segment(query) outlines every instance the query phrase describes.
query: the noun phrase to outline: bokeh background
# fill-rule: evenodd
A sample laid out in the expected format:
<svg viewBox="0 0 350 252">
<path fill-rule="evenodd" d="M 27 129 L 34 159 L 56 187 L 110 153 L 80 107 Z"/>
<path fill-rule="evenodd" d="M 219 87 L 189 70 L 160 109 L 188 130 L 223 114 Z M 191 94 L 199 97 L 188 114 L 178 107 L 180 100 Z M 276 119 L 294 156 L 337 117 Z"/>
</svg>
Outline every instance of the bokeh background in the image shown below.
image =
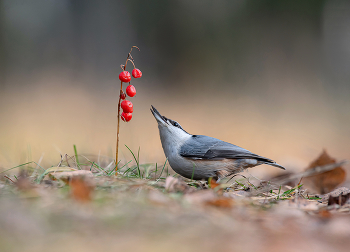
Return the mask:
<svg viewBox="0 0 350 252">
<path fill-rule="evenodd" d="M 130 99 L 134 104 L 134 116 L 130 123 L 122 123 L 120 144 L 122 161 L 130 160 L 131 156 L 124 144 L 136 152 L 140 146 L 140 162 L 164 162 L 165 158 L 162 150 L 156 123 L 149 110 L 151 103 L 165 116 L 178 121 L 189 133 L 209 135 L 235 144 L 272 159 L 292 170 L 302 170 L 326 148 L 330 155 L 338 159 L 349 159 L 350 127 L 350 2 L 346 0 L 296 0 L 290 1 L 268 0 L 218 0 L 214 1 L 200 0 L 149 1 L 137 0 L 118 1 L 66 0 L 1 0 L 0 8 L 0 167 L 7 168 L 29 161 L 42 159 L 42 164 L 50 166 L 59 162 L 61 153 L 73 155 L 73 143 L 77 146 L 79 153 L 106 156 L 114 159 L 115 146 L 120 65 L 124 63 L 131 46 L 137 45 L 142 51 L 132 51 L 136 66 L 142 70 L 143 78 L 131 81 L 137 90 L 137 95 Z M 257 172 L 273 172 L 276 168 L 260 167 Z"/>
</svg>

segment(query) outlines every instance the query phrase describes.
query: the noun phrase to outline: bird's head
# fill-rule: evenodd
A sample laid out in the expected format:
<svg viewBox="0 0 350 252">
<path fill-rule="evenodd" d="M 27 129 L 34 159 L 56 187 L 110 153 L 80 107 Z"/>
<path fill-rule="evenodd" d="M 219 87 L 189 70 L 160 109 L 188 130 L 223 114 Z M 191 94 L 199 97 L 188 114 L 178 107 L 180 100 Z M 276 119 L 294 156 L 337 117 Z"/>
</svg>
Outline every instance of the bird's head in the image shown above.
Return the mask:
<svg viewBox="0 0 350 252">
<path fill-rule="evenodd" d="M 190 134 L 183 129 L 179 123 L 164 116 L 162 116 L 154 106 L 151 106 L 151 111 L 156 120 L 158 124 L 158 126 L 161 136 L 164 135 L 167 137 L 173 137 L 181 139 L 184 138 L 189 138 L 187 137 L 192 135 Z"/>
</svg>

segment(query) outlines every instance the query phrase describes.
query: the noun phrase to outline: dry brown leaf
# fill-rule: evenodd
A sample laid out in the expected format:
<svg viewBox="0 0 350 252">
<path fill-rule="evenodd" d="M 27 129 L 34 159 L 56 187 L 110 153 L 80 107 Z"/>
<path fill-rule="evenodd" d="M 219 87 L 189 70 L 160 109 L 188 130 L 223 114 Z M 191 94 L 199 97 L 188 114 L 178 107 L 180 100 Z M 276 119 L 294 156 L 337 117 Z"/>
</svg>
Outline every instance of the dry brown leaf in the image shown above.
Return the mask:
<svg viewBox="0 0 350 252">
<path fill-rule="evenodd" d="M 348 202 L 350 198 L 350 193 L 346 194 L 341 194 L 338 196 L 332 197 L 334 196 L 330 195 L 328 201 L 328 207 L 329 205 L 333 205 L 337 204 L 341 206 L 345 205 Z"/>
<path fill-rule="evenodd" d="M 332 191 L 338 186 L 345 181 L 346 174 L 344 169 L 341 167 L 337 167 L 332 170 L 319 174 L 313 175 L 303 179 L 303 183 L 307 186 L 319 193 L 324 194 Z M 336 163 L 335 159 L 329 156 L 325 149 L 320 156 L 310 164 L 306 170 L 312 169 L 316 167 Z"/>
<path fill-rule="evenodd" d="M 322 196 L 322 200 L 320 200 L 324 203 L 327 203 L 330 196 L 334 197 L 338 197 L 339 195 L 344 194 L 342 195 L 350 193 L 350 189 L 346 187 L 341 187 L 339 188 L 338 188 L 333 191 Z"/>
<path fill-rule="evenodd" d="M 218 184 L 217 181 L 213 178 L 212 177 L 209 181 L 210 187 L 211 188 L 213 189 L 217 187 L 218 186 L 220 186 L 219 182 Z"/>
<path fill-rule="evenodd" d="M 71 189 L 71 196 L 76 200 L 80 202 L 90 202 L 91 200 L 91 195 L 94 188 L 93 184 L 85 178 L 83 177 L 72 177 L 69 182 L 69 185 Z"/>
<path fill-rule="evenodd" d="M 212 206 L 223 208 L 231 208 L 234 204 L 234 200 L 230 198 L 225 197 L 221 197 L 219 198 L 207 201 L 205 205 Z"/>
</svg>

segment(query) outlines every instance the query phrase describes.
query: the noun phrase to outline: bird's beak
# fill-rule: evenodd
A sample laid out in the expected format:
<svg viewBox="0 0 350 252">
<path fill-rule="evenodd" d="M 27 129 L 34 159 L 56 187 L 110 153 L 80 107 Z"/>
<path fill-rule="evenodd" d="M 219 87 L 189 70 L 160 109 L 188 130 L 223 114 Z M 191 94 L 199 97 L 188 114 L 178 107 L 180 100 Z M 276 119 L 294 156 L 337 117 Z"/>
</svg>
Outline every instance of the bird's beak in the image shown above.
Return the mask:
<svg viewBox="0 0 350 252">
<path fill-rule="evenodd" d="M 151 109 L 150 109 L 153 115 L 157 121 L 158 123 L 167 124 L 168 124 L 166 118 L 161 115 L 156 108 L 152 105 L 151 104 Z"/>
</svg>

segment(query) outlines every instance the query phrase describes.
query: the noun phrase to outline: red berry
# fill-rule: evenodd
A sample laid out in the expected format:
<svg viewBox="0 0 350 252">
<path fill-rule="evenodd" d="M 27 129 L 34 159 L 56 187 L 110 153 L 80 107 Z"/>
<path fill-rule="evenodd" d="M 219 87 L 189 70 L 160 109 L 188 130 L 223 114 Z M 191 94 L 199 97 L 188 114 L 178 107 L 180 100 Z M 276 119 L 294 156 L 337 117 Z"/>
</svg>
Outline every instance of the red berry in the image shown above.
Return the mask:
<svg viewBox="0 0 350 252">
<path fill-rule="evenodd" d="M 130 82 L 131 78 L 130 73 L 128 71 L 124 71 L 119 74 L 119 79 L 123 82 Z"/>
<path fill-rule="evenodd" d="M 129 122 L 132 118 L 132 113 L 128 113 L 122 112 L 121 117 L 122 120 L 126 122 Z"/>
<path fill-rule="evenodd" d="M 142 77 L 142 73 L 139 69 L 135 68 L 134 70 L 133 68 L 132 75 L 134 78 L 138 78 Z"/>
<path fill-rule="evenodd" d="M 124 94 L 123 92 L 121 95 L 120 93 L 120 98 L 123 100 L 125 100 L 126 96 L 125 92 Z"/>
<path fill-rule="evenodd" d="M 134 97 L 136 94 L 136 90 L 134 86 L 132 85 L 128 85 L 128 87 L 126 89 L 126 94 L 130 97 Z"/>
<path fill-rule="evenodd" d="M 133 105 L 131 101 L 125 100 L 121 102 L 121 107 L 123 110 L 123 112 L 128 113 L 132 113 L 133 111 Z"/>
</svg>

